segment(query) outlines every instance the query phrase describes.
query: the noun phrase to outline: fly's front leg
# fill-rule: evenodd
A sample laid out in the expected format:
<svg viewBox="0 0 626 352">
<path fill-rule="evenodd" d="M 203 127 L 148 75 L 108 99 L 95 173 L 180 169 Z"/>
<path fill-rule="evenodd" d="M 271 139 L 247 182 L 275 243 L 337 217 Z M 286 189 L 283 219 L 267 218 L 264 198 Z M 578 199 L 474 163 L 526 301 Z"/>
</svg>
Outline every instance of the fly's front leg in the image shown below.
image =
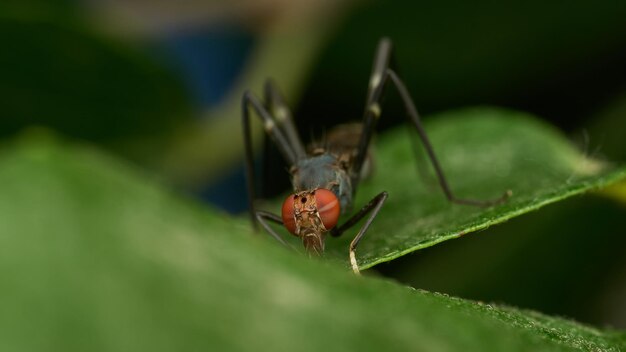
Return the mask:
<svg viewBox="0 0 626 352">
<path fill-rule="evenodd" d="M 351 167 L 351 182 L 355 190 L 360 180 L 361 170 L 367 157 L 368 149 L 379 117 L 381 112 L 379 100 L 381 100 L 385 87 L 386 75 L 385 73 L 392 59 L 392 42 L 387 38 L 383 38 L 379 43 L 371 74 L 363 117 L 363 128 L 357 148 L 356 154 Z"/>
<path fill-rule="evenodd" d="M 360 272 L 356 258 L 356 248 L 368 229 L 372 222 L 379 212 L 388 195 L 387 192 L 382 192 L 375 197 L 353 216 L 341 226 L 331 230 L 331 235 L 335 237 L 339 236 L 346 230 L 353 226 L 369 213 L 370 214 L 366 221 L 360 229 L 350 244 L 349 250 L 349 254 L 351 266 L 355 274 L 360 274 Z"/>
<path fill-rule="evenodd" d="M 283 240 L 281 236 L 273 229 L 269 225 L 268 221 L 270 221 L 283 226 L 283 222 L 281 217 L 275 214 L 269 212 L 263 211 L 256 211 L 256 218 L 265 230 L 274 238 L 279 242 L 285 246 L 295 251 L 297 250 L 290 244 Z"/>
<path fill-rule="evenodd" d="M 268 107 L 280 129 L 284 132 L 295 154 L 297 159 L 302 159 L 306 157 L 304 146 L 296 130 L 291 111 L 286 104 L 280 91 L 272 80 L 268 79 L 265 83 L 264 89 L 265 101 Z"/>
<path fill-rule="evenodd" d="M 289 165 L 294 165 L 298 157 L 297 153 L 289 142 L 289 140 L 278 126 L 274 119 L 258 99 L 258 98 L 248 91 L 243 94 L 242 105 L 242 120 L 245 156 L 245 162 L 247 178 L 248 198 L 248 203 L 251 220 L 255 229 L 259 228 L 255 217 L 256 211 L 254 203 L 256 198 L 254 160 L 250 115 L 250 108 L 253 109 L 263 122 L 263 126 L 267 134 L 277 146 L 279 150 Z"/>
</svg>

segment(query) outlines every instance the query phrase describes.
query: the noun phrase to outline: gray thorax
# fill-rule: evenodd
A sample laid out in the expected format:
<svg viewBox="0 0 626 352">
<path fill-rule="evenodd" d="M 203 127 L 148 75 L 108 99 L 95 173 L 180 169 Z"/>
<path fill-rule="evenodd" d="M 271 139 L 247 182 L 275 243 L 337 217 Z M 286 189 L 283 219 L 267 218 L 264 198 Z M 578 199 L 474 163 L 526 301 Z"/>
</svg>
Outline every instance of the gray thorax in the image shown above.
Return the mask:
<svg viewBox="0 0 626 352">
<path fill-rule="evenodd" d="M 350 178 L 346 170 L 342 168 L 341 164 L 335 156 L 331 154 L 327 153 L 298 161 L 291 171 L 294 188 L 296 192 L 321 188 L 327 189 L 333 192 L 340 202 L 341 210 L 341 214 L 350 211 L 352 203 L 352 187 Z"/>
</svg>

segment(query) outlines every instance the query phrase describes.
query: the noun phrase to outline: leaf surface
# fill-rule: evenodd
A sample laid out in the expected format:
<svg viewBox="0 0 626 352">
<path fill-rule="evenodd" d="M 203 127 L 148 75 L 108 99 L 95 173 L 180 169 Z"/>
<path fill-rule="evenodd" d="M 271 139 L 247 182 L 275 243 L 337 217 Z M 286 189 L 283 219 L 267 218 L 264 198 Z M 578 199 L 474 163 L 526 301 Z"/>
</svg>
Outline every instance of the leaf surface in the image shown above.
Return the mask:
<svg viewBox="0 0 626 352">
<path fill-rule="evenodd" d="M 354 208 L 359 209 L 381 191 L 388 191 L 389 197 L 359 246 L 357 256 L 360 266 L 365 268 L 397 258 L 408 253 L 494 225 L 560 200 L 611 184 L 626 177 L 626 169 L 590 158 L 577 150 L 559 131 L 527 114 L 487 107 L 462 109 L 432 116 L 425 127 L 453 192 L 459 198 L 494 199 L 511 189 L 513 195 L 506 203 L 486 208 L 448 203 L 433 174 L 425 178 L 419 176 L 411 135 L 415 133 L 412 129 L 401 128 L 383 134 L 378 141 L 375 156 L 375 175 L 360 185 Z M 347 231 L 340 240 L 328 239 L 328 251 L 331 256 L 347 262 L 349 242 L 357 231 L 356 227 Z M 431 170 L 430 163 L 422 163 L 427 173 Z"/>
<path fill-rule="evenodd" d="M 0 155 L 0 271 L 3 287 L 0 291 L 0 345 L 2 350 L 91 350 L 226 350 L 231 351 L 288 350 L 314 351 L 377 350 L 479 351 L 490 350 L 524 351 L 617 350 L 625 346 L 624 333 L 602 330 L 532 312 L 493 306 L 410 289 L 380 278 L 356 276 L 328 262 L 308 259 L 250 236 L 247 226 L 214 210 L 209 210 L 165 190 L 157 181 L 126 164 L 88 148 L 26 139 L 16 146 L 4 148 Z"/>
</svg>

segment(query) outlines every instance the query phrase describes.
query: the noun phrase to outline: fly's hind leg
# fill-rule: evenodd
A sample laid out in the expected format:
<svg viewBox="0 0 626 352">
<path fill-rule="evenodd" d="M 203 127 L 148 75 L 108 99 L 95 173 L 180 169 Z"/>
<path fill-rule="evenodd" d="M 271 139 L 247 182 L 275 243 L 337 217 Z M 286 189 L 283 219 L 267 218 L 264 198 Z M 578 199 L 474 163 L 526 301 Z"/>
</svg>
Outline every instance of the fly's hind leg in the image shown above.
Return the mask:
<svg viewBox="0 0 626 352">
<path fill-rule="evenodd" d="M 382 112 L 381 103 L 384 91 L 389 81 L 395 87 L 402 100 L 407 116 L 419 135 L 428 157 L 435 171 L 439 184 L 448 200 L 455 203 L 478 206 L 490 206 L 503 202 L 513 193 L 509 190 L 499 197 L 487 200 L 467 199 L 457 197 L 452 191 L 450 187 L 421 121 L 419 114 L 411 97 L 406 87 L 395 71 L 391 68 L 392 58 L 392 42 L 387 38 L 383 38 L 379 44 L 370 81 L 364 115 L 363 130 L 359 144 L 357 155 L 353 164 L 352 175 L 358 175 L 363 165 L 366 151 L 372 137 L 375 126 Z M 357 184 L 358 180 L 353 176 L 353 185 Z"/>
</svg>

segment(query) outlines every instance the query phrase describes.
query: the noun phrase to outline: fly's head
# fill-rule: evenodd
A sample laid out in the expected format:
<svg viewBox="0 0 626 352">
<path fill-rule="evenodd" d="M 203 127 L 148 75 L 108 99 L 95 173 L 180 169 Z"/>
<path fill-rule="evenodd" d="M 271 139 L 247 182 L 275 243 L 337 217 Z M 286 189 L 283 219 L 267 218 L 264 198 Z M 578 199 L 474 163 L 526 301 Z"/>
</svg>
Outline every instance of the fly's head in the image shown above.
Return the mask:
<svg viewBox="0 0 626 352">
<path fill-rule="evenodd" d="M 287 197 L 282 206 L 282 216 L 283 222 L 288 231 L 301 238 L 305 248 L 310 255 L 322 255 L 324 251 L 324 244 L 325 234 L 336 225 L 340 214 L 340 205 L 339 201 L 333 192 L 322 188 L 311 190 L 301 191 Z"/>
<path fill-rule="evenodd" d="M 323 189 L 325 191 L 330 191 L 339 199 L 341 212 L 347 212 L 351 209 L 352 195 L 353 195 L 350 176 L 346 170 L 341 167 L 341 160 L 335 155 L 324 153 L 323 154 L 300 160 L 294 165 L 290 169 L 292 184 L 296 191 L 313 190 Z"/>
</svg>

